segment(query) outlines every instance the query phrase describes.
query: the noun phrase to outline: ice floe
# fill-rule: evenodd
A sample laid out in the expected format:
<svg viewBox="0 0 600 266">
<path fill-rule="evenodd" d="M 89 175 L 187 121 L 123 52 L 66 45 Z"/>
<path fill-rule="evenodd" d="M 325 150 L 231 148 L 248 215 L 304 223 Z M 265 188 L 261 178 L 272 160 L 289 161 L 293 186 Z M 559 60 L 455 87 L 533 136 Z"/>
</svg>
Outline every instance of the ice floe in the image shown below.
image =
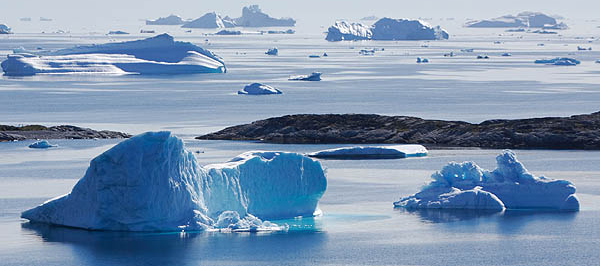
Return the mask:
<svg viewBox="0 0 600 266">
<path fill-rule="evenodd" d="M 251 83 L 253 84 L 246 85 L 242 90 L 238 91 L 238 94 L 249 95 L 260 95 L 277 94 L 281 94 L 283 93 L 279 90 L 271 86 L 259 83 Z"/>
<path fill-rule="evenodd" d="M 289 80 L 296 81 L 320 81 L 322 73 L 318 72 L 314 72 L 309 75 L 298 75 L 289 77 Z"/>
</svg>

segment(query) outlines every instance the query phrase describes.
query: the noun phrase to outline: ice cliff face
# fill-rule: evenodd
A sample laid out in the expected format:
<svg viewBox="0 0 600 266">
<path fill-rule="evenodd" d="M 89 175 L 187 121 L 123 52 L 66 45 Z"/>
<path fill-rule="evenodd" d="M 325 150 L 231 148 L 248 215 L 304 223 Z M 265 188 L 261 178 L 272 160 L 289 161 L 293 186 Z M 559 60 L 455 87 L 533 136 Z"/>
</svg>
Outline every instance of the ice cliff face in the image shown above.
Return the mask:
<svg viewBox="0 0 600 266">
<path fill-rule="evenodd" d="M 455 163 L 449 163 L 439 172 L 433 174 L 431 183 L 424 187 L 419 193 L 403 198 L 393 205 L 410 209 L 427 208 L 480 209 L 502 210 L 504 207 L 508 209 L 542 209 L 565 210 L 579 210 L 579 201 L 575 194 L 577 188 L 567 180 L 554 180 L 543 177 L 536 177 L 529 173 L 513 152 L 508 150 L 496 157 L 497 167 L 493 172 L 482 169 L 473 162 Z"/>
<path fill-rule="evenodd" d="M 9 54 L 7 59 L 2 62 L 2 67 L 6 75 L 16 76 L 23 75 L 32 75 L 44 73 L 102 73 L 121 74 L 125 73 L 152 74 L 211 73 L 224 73 L 226 69 L 223 60 L 213 53 L 191 43 L 174 41 L 173 37 L 167 34 L 163 34 L 142 40 L 96 45 L 81 46 L 50 52 L 42 52 L 34 54 L 28 53 Z"/>
<path fill-rule="evenodd" d="M 224 18 L 220 15 L 214 12 L 208 13 L 201 17 L 190 22 L 184 24 L 181 28 L 209 28 L 213 29 L 218 28 L 230 28 L 235 27 L 235 23 L 232 21 Z"/>
<path fill-rule="evenodd" d="M 326 180 L 321 164 L 299 154 L 271 152 L 255 152 L 245 153 L 225 164 L 200 167 L 193 154 L 185 149 L 182 140 L 166 132 L 148 132 L 124 141 L 92 160 L 84 177 L 76 184 L 71 193 L 48 201 L 40 206 L 23 212 L 21 217 L 34 221 L 94 230 L 157 231 L 198 230 L 221 228 L 240 230 L 260 230 L 279 229 L 280 227 L 268 222 L 263 222 L 258 218 L 287 218 L 312 215 L 317 209 L 318 202 L 326 188 Z"/>
<path fill-rule="evenodd" d="M 449 39 L 449 34 L 439 26 L 433 27 L 422 21 L 417 20 L 382 18 L 370 27 L 360 23 L 350 23 L 343 21 L 339 21 L 329 28 L 326 40 L 331 41 L 354 40 L 432 40 Z"/>
</svg>

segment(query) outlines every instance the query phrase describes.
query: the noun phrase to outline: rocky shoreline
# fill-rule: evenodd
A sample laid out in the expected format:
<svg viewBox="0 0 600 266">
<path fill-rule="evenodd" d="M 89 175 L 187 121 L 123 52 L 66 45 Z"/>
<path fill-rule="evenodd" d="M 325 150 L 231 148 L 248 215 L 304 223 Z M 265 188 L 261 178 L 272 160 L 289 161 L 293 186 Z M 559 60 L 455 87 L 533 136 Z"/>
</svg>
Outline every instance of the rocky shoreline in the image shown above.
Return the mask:
<svg viewBox="0 0 600 266">
<path fill-rule="evenodd" d="M 18 141 L 30 139 L 101 139 L 124 138 L 128 138 L 132 136 L 125 133 L 104 130 L 98 131 L 91 129 L 68 125 L 47 127 L 39 125 L 16 126 L 0 125 L 0 142 L 13 141 Z"/>
<path fill-rule="evenodd" d="M 371 114 L 309 114 L 289 115 L 261 120 L 248 124 L 229 127 L 217 132 L 197 137 L 195 139 L 214 140 L 248 140 L 272 143 L 313 144 L 421 144 L 432 147 L 472 147 L 502 149 L 567 149 L 600 150 L 600 111 L 595 113 L 568 117 L 553 117 L 507 120 L 490 120 L 477 124 L 458 121 L 429 120 L 406 116 L 386 116 Z"/>
</svg>

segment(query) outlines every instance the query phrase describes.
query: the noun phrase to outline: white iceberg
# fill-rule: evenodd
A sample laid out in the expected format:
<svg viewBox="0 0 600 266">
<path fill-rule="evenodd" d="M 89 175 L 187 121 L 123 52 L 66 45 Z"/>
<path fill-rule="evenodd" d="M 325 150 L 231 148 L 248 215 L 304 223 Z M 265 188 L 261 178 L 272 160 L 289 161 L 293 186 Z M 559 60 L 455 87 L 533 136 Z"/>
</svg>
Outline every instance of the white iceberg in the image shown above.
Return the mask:
<svg viewBox="0 0 600 266">
<path fill-rule="evenodd" d="M 364 146 L 347 147 L 325 150 L 307 154 L 309 157 L 337 159 L 392 159 L 412 157 L 420 157 L 427 156 L 428 152 L 424 146 L 420 145 L 396 145 L 392 146 L 370 146 L 362 147 Z"/>
<path fill-rule="evenodd" d="M 283 93 L 279 90 L 268 85 L 263 84 L 259 83 L 251 83 L 253 84 L 246 85 L 243 90 L 238 91 L 238 94 L 247 95 L 260 95 L 277 94 L 281 94 Z"/>
<path fill-rule="evenodd" d="M 320 81 L 322 73 L 318 72 L 314 72 L 309 75 L 298 75 L 289 77 L 288 81 L 289 80 L 294 81 Z"/>
<path fill-rule="evenodd" d="M 439 26 L 433 27 L 426 22 L 419 20 L 400 19 L 382 18 L 369 27 L 360 23 L 350 23 L 343 21 L 339 21 L 329 28 L 326 40 L 331 41 L 354 40 L 434 40 L 449 39 L 449 34 Z"/>
<path fill-rule="evenodd" d="M 227 229 L 247 231 L 266 230 L 280 230 L 286 228 L 259 219 L 282 219 L 319 214 L 317 205 L 326 188 L 327 181 L 321 163 L 297 153 L 273 152 L 251 152 L 245 153 L 224 164 L 201 167 L 192 153 L 186 150 L 182 140 L 166 132 L 149 132 L 125 140 L 92 160 L 86 173 L 69 194 L 52 199 L 39 206 L 22 213 L 22 217 L 31 221 L 95 230 L 140 231 L 166 231 Z"/>
<path fill-rule="evenodd" d="M 262 12 L 258 5 L 253 5 L 242 8 L 242 16 L 233 20 L 236 26 L 245 27 L 282 27 L 295 26 L 296 21 L 291 18 L 281 18 L 279 19 L 270 17 L 270 16 Z"/>
<path fill-rule="evenodd" d="M 186 23 L 187 22 L 180 17 L 176 15 L 171 15 L 167 17 L 161 17 L 155 20 L 146 20 L 146 25 L 181 25 Z"/>
<path fill-rule="evenodd" d="M 44 149 L 53 147 L 57 147 L 57 145 L 50 144 L 47 140 L 42 140 L 33 143 L 28 146 L 29 148 Z"/>
<path fill-rule="evenodd" d="M 565 29 L 569 27 L 564 23 L 558 23 L 556 19 L 550 16 L 537 12 L 522 12 L 515 16 L 511 15 L 507 15 L 500 17 L 492 19 L 484 20 L 478 20 L 470 21 L 465 24 L 465 27 L 482 28 L 504 28 L 508 27 L 513 28 L 521 28 L 525 27 L 534 28 L 559 29 Z"/>
<path fill-rule="evenodd" d="M 211 52 L 191 43 L 174 41 L 173 37 L 167 34 L 162 34 L 155 37 L 134 41 L 96 45 L 82 46 L 55 51 L 43 51 L 33 54 L 27 53 L 9 54 L 7 59 L 1 64 L 5 74 L 11 76 L 19 76 L 40 74 L 73 73 L 146 74 L 180 74 L 203 73 L 225 73 L 226 69 L 223 60 Z"/>
<path fill-rule="evenodd" d="M 10 27 L 4 24 L 0 24 L 0 34 L 11 34 L 12 32 Z"/>
<path fill-rule="evenodd" d="M 517 159 L 515 154 L 508 150 L 496 157 L 497 167 L 494 171 L 484 170 L 472 162 L 457 163 L 451 162 L 440 171 L 432 175 L 433 180 L 418 193 L 401 199 L 393 204 L 397 207 L 402 207 L 410 209 L 431 208 L 483 209 L 502 210 L 501 206 L 507 209 L 540 209 L 574 211 L 579 210 L 579 200 L 575 194 L 576 188 L 571 182 L 564 180 L 553 180 L 542 176 L 538 177 L 533 176 Z"/>
<path fill-rule="evenodd" d="M 199 18 L 184 24 L 181 28 L 208 28 L 212 29 L 219 28 L 230 28 L 235 27 L 234 22 L 224 18 L 220 15 L 214 12 L 206 13 L 206 14 Z"/>
</svg>

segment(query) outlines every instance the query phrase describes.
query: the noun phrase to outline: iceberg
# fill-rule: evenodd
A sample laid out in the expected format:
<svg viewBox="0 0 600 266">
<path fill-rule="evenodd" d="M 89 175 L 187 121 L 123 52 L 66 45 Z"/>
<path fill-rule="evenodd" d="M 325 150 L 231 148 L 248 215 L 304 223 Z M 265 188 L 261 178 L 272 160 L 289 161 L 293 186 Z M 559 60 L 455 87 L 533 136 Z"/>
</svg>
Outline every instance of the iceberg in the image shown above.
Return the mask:
<svg viewBox="0 0 600 266">
<path fill-rule="evenodd" d="M 314 72 L 309 75 L 302 75 L 292 76 L 287 80 L 296 81 L 320 81 L 322 73 L 318 72 Z"/>
<path fill-rule="evenodd" d="M 31 221 L 95 230 L 128 231 L 164 231 L 219 230 L 244 231 L 281 230 L 286 228 L 261 219 L 286 219 L 301 216 L 310 216 L 320 213 L 318 203 L 326 188 L 327 183 L 323 168 L 319 162 L 297 153 L 255 151 L 244 153 L 226 163 L 201 167 L 192 153 L 186 150 L 182 140 L 167 132 L 147 132 L 122 142 L 92 160 L 88 169 L 69 194 L 52 199 L 39 206 L 23 212 L 20 216 Z"/>
<path fill-rule="evenodd" d="M 236 26 L 245 27 L 282 27 L 295 26 L 296 22 L 293 18 L 281 18 L 279 19 L 270 17 L 270 16 L 262 12 L 258 5 L 252 5 L 242 8 L 242 16 L 233 20 Z"/>
<path fill-rule="evenodd" d="M 42 140 L 33 143 L 28 146 L 29 148 L 44 149 L 53 147 L 57 147 L 57 145 L 50 144 L 47 140 Z"/>
<path fill-rule="evenodd" d="M 413 157 L 420 157 L 427 156 L 428 152 L 424 146 L 420 145 L 397 145 L 393 146 L 369 146 L 365 147 L 361 146 L 353 147 L 347 147 L 325 150 L 307 154 L 307 156 L 311 157 L 329 159 L 393 159 Z"/>
<path fill-rule="evenodd" d="M 586 47 L 577 46 L 577 50 L 580 51 L 591 51 L 592 49 L 592 47 L 584 48 Z"/>
<path fill-rule="evenodd" d="M 161 17 L 155 20 L 146 20 L 146 25 L 181 25 L 187 23 L 182 18 L 176 15 L 171 15 L 167 17 Z"/>
<path fill-rule="evenodd" d="M 214 34 L 217 35 L 242 35 L 242 32 L 241 31 L 229 30 L 222 30 Z"/>
<path fill-rule="evenodd" d="M 521 162 L 517 160 L 515 153 L 510 150 L 506 150 L 496 158 L 497 168 L 492 171 L 484 170 L 473 162 L 449 163 L 442 170 L 431 175 L 433 180 L 418 193 L 401 199 L 393 205 L 410 209 L 432 208 L 437 209 L 443 208 L 454 209 L 486 209 L 490 210 L 515 209 L 540 209 L 574 211 L 579 210 L 579 200 L 575 194 L 576 188 L 571 182 L 564 180 L 552 180 L 543 176 L 537 177 L 528 172 Z"/>
<path fill-rule="evenodd" d="M 555 65 L 568 66 L 574 66 L 580 64 L 580 61 L 572 58 L 566 58 L 556 57 L 558 58 L 549 59 L 545 59 L 535 60 L 534 63 L 537 64 Z"/>
<path fill-rule="evenodd" d="M 0 34 L 10 34 L 12 33 L 11 28 L 4 24 L 0 24 Z"/>
<path fill-rule="evenodd" d="M 109 31 L 108 35 L 128 35 L 129 33 L 124 31 L 118 30 L 114 31 Z"/>
<path fill-rule="evenodd" d="M 271 48 L 266 51 L 268 52 L 265 52 L 265 54 L 270 55 L 276 55 L 274 56 L 278 55 L 278 50 L 275 46 L 274 48 Z"/>
<path fill-rule="evenodd" d="M 238 94 L 247 95 L 260 95 L 277 94 L 281 94 L 283 93 L 279 90 L 268 85 L 263 84 L 259 83 L 251 83 L 253 84 L 246 85 L 243 90 L 238 91 Z"/>
<path fill-rule="evenodd" d="M 416 62 L 419 63 L 429 63 L 429 59 L 425 58 L 417 57 L 417 58 Z"/>
<path fill-rule="evenodd" d="M 42 51 L 34 53 L 25 53 L 9 54 L 1 64 L 5 74 L 11 76 L 22 76 L 40 74 L 73 73 L 98 73 L 121 74 L 180 74 L 203 73 L 226 73 L 226 68 L 222 59 L 213 53 L 189 42 L 174 41 L 173 37 L 167 34 L 162 34 L 157 36 L 141 40 L 97 45 L 81 46 L 55 51 Z"/>
<path fill-rule="evenodd" d="M 382 18 L 369 27 L 360 23 L 351 23 L 344 21 L 338 21 L 328 29 L 326 40 L 331 41 L 354 40 L 434 40 L 449 39 L 449 34 L 439 26 L 433 27 L 424 21 L 418 20 Z"/>
<path fill-rule="evenodd" d="M 558 23 L 556 19 L 542 13 L 536 12 L 522 12 L 515 16 L 511 15 L 507 15 L 493 19 L 483 20 L 478 20 L 470 21 L 465 24 L 465 27 L 480 28 L 528 28 L 564 29 L 568 28 L 565 23 Z"/>
<path fill-rule="evenodd" d="M 231 28 L 236 26 L 233 21 L 224 18 L 220 15 L 215 12 L 206 13 L 206 14 L 199 18 L 184 24 L 181 28 L 208 28 L 212 29 L 219 28 Z"/>
</svg>

